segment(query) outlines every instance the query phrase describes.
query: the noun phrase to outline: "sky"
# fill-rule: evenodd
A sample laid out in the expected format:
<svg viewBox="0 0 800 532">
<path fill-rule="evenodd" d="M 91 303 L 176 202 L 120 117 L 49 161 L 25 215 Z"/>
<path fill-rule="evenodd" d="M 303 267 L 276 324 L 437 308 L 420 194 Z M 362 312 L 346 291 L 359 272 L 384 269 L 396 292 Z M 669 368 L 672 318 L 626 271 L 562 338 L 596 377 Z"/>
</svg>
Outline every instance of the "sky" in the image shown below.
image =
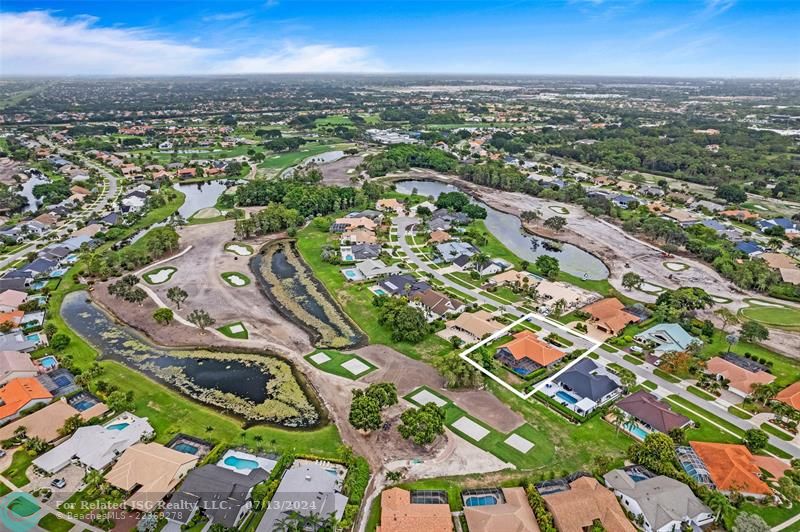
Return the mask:
<svg viewBox="0 0 800 532">
<path fill-rule="evenodd" d="M 0 76 L 106 75 L 115 76 L 318 72 L 664 76 L 669 77 L 800 77 L 800 0 L 358 0 L 213 0 L 4 0 L 0 5 Z"/>
</svg>

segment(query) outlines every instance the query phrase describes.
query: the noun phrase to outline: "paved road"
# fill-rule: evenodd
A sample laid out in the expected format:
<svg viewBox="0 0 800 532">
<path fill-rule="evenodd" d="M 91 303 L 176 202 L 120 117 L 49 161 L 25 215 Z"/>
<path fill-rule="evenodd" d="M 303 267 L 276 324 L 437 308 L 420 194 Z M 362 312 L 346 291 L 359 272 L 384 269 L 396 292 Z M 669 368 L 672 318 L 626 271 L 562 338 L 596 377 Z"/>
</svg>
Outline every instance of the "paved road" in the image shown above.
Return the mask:
<svg viewBox="0 0 800 532">
<path fill-rule="evenodd" d="M 77 160 L 84 165 L 97 170 L 104 179 L 101 192 L 91 204 L 83 206 L 81 210 L 75 212 L 52 229 L 36 239 L 29 241 L 20 249 L 0 261 L 0 271 L 4 270 L 9 266 L 36 249 L 38 244 L 47 242 L 50 237 L 57 234 L 70 224 L 79 221 L 86 221 L 96 213 L 106 208 L 117 196 L 118 192 L 117 177 L 111 172 L 94 162 L 76 155 L 71 151 L 61 147 L 60 152 Z M 52 148 L 57 147 L 44 137 L 39 137 L 39 141 Z"/>
<path fill-rule="evenodd" d="M 678 395 L 689 402 L 744 430 L 761 427 L 751 421 L 740 418 L 731 414 L 715 402 L 708 401 L 686 391 L 685 386 L 669 382 L 652 373 L 652 367 L 648 365 L 634 365 L 623 358 L 624 352 L 610 353 L 602 352 L 602 357 L 609 359 L 632 372 L 639 377 L 653 382 L 670 394 Z M 487 297 L 481 293 L 454 282 L 426 264 L 406 242 L 407 228 L 410 224 L 419 223 L 417 219 L 409 217 L 398 217 L 393 221 L 397 226 L 397 236 L 400 249 L 406 254 L 406 258 L 417 266 L 418 270 L 429 274 L 439 281 L 484 303 L 497 306 L 497 301 Z M 793 456 L 800 456 L 800 448 L 792 442 L 785 441 L 769 434 L 769 442 L 775 447 Z M 526 313 L 511 305 L 505 305 L 504 310 L 509 313 L 522 318 Z"/>
</svg>

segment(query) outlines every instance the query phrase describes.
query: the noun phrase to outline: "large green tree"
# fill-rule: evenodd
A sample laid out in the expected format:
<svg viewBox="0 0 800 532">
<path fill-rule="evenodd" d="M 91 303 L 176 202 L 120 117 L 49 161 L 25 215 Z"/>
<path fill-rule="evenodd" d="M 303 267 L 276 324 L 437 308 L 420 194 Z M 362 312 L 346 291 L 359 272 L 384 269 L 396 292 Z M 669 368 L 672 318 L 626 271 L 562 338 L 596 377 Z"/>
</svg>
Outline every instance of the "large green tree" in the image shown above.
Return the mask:
<svg viewBox="0 0 800 532">
<path fill-rule="evenodd" d="M 401 416 L 401 424 L 397 427 L 403 438 L 410 439 L 419 445 L 427 445 L 431 443 L 440 435 L 444 433 L 444 425 L 445 415 L 444 410 L 432 403 L 426 403 L 423 407 L 406 410 Z"/>
</svg>

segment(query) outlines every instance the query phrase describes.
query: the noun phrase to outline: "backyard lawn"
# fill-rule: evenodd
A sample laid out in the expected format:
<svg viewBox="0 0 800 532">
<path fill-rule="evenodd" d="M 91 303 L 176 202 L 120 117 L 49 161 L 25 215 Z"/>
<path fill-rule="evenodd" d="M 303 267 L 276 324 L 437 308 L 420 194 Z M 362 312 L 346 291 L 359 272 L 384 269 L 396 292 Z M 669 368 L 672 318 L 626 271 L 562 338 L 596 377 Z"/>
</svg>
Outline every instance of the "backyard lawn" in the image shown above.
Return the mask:
<svg viewBox="0 0 800 532">
<path fill-rule="evenodd" d="M 40 520 L 38 524 L 39 527 L 50 532 L 66 532 L 73 528 L 74 525 L 70 522 L 59 518 L 55 514 L 49 513 Z"/>
<path fill-rule="evenodd" d="M 800 364 L 788 358 L 775 353 L 759 345 L 741 341 L 735 344 L 731 347 L 731 352 L 741 355 L 749 353 L 754 357 L 763 358 L 772 363 L 771 372 L 776 378 L 775 382 L 781 386 L 786 386 L 800 379 Z M 701 351 L 701 355 L 705 358 L 711 358 L 727 351 L 728 345 L 725 339 L 725 335 L 721 331 L 717 330 L 714 334 L 712 342 L 706 343 Z"/>
<path fill-rule="evenodd" d="M 25 473 L 31 464 L 34 457 L 30 456 L 24 449 L 17 449 L 12 458 L 10 466 L 1 474 L 6 478 L 12 482 L 15 486 L 20 487 L 27 485 L 30 481 Z"/>
</svg>

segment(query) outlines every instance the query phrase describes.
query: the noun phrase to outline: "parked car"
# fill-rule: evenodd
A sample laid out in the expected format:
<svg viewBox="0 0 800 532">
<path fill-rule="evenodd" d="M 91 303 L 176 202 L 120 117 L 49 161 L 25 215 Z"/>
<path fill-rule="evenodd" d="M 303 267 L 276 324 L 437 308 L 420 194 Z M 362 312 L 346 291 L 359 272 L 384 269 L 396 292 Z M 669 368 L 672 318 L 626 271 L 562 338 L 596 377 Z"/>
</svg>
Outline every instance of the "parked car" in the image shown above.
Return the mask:
<svg viewBox="0 0 800 532">
<path fill-rule="evenodd" d="M 0 450 L 0 458 L 1 458 L 5 457 L 7 453 L 6 452 L 5 450 Z"/>
<path fill-rule="evenodd" d="M 66 487 L 66 482 L 64 478 L 58 478 L 60 479 L 55 479 L 51 482 L 51 486 L 58 489 L 62 489 Z"/>
</svg>

